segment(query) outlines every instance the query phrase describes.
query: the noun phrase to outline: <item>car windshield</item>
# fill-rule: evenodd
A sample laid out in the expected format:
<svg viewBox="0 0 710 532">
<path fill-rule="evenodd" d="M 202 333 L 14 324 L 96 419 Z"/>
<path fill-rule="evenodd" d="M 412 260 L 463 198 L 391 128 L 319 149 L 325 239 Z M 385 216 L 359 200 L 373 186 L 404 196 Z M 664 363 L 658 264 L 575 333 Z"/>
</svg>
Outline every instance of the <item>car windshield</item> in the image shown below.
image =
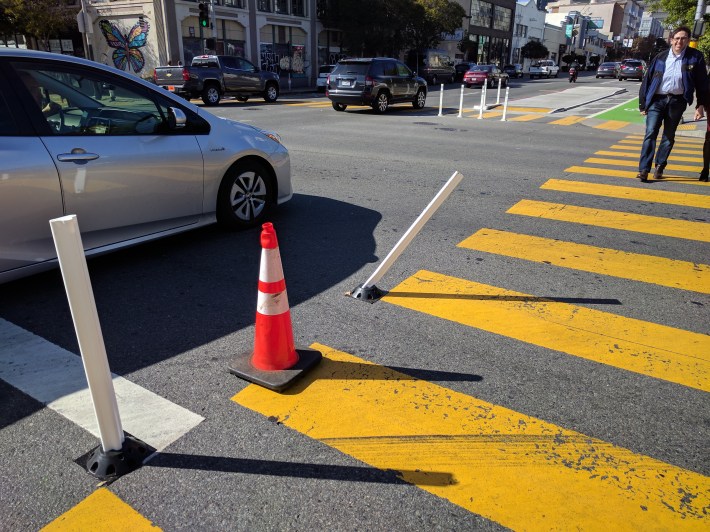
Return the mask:
<svg viewBox="0 0 710 532">
<path fill-rule="evenodd" d="M 639 61 L 625 61 L 624 64 L 624 66 L 638 67 L 641 66 L 641 62 Z"/>
<path fill-rule="evenodd" d="M 603 63 L 599 66 L 601 67 L 608 68 L 612 68 L 616 67 L 616 63 Z"/>
<path fill-rule="evenodd" d="M 322 74 L 326 74 L 330 73 L 333 67 L 331 66 L 333 65 L 327 65 L 319 67 L 319 73 Z"/>
<path fill-rule="evenodd" d="M 339 62 L 331 73 L 336 74 L 367 74 L 370 67 L 370 63 L 364 62 Z"/>
<path fill-rule="evenodd" d="M 476 66 L 472 66 L 469 71 L 480 72 L 488 72 L 493 68 L 489 65 L 480 65 Z"/>
</svg>

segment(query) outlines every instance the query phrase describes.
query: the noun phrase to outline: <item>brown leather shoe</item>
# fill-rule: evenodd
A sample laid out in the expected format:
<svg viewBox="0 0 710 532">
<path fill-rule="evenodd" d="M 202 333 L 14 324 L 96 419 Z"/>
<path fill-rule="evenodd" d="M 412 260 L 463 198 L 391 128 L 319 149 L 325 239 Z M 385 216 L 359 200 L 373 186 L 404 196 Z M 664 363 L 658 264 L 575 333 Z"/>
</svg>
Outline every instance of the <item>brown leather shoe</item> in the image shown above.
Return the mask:
<svg viewBox="0 0 710 532">
<path fill-rule="evenodd" d="M 640 171 L 638 175 L 636 177 L 642 181 L 643 182 L 648 182 L 648 175 L 649 171 L 647 170 L 643 170 L 645 171 Z"/>
<path fill-rule="evenodd" d="M 663 179 L 663 174 L 664 168 L 660 166 L 655 167 L 654 176 L 654 180 L 659 180 Z"/>
</svg>

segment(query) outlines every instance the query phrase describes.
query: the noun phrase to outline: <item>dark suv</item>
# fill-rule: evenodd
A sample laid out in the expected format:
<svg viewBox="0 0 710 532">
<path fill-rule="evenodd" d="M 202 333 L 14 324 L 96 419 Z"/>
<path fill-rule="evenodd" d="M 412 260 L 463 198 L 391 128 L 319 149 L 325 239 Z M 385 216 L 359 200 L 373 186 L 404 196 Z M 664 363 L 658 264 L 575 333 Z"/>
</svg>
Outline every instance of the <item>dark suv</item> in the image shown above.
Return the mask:
<svg viewBox="0 0 710 532">
<path fill-rule="evenodd" d="M 635 79 L 642 80 L 646 70 L 646 64 L 644 60 L 627 59 L 622 61 L 618 74 L 618 80 L 622 81 L 628 79 Z"/>
<path fill-rule="evenodd" d="M 411 103 L 416 110 L 424 107 L 427 94 L 426 81 L 412 72 L 403 62 L 390 58 L 357 58 L 341 60 L 329 75 L 326 84 L 326 94 L 336 111 L 344 111 L 348 105 L 369 105 L 378 113 L 384 113 L 391 104 L 405 102 Z"/>
</svg>

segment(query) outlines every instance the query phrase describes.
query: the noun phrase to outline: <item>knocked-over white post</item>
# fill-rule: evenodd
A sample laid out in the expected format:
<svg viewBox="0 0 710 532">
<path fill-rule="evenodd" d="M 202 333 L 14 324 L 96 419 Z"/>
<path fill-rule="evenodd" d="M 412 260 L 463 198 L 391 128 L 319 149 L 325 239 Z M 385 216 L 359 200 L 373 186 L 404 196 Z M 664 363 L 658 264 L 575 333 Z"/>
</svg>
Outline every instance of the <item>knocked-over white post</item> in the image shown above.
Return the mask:
<svg viewBox="0 0 710 532">
<path fill-rule="evenodd" d="M 440 96 L 439 107 L 439 111 L 438 116 L 443 116 L 442 110 L 443 108 L 443 100 L 444 84 L 441 84 Z"/>
<path fill-rule="evenodd" d="M 114 389 L 93 294 L 77 220 L 75 214 L 50 220 L 50 224 L 77 338 L 98 424 L 102 448 L 105 452 L 110 451 L 121 450 L 124 440 L 124 434 L 121 423 Z"/>
<path fill-rule="evenodd" d="M 463 106 L 464 90 L 464 86 L 462 83 L 461 87 L 460 96 L 460 100 L 458 118 L 460 118 L 464 115 L 462 115 Z"/>
<path fill-rule="evenodd" d="M 350 295 L 355 298 L 361 298 L 367 301 L 372 301 L 379 298 L 382 293 L 374 285 L 388 270 L 407 247 L 425 224 L 448 197 L 464 176 L 456 170 L 440 190 L 405 233 L 386 257 L 364 284 L 352 291 Z"/>
<path fill-rule="evenodd" d="M 506 121 L 506 116 L 508 104 L 509 94 L 509 87 L 506 87 L 506 89 L 504 101 L 503 115 L 502 116 L 501 121 Z"/>
</svg>

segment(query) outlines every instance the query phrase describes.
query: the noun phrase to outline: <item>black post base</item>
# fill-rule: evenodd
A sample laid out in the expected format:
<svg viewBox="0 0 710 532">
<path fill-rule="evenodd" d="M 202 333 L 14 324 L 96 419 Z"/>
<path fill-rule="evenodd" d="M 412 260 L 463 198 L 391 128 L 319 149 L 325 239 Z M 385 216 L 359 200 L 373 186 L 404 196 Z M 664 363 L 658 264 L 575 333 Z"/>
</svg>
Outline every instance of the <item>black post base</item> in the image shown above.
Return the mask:
<svg viewBox="0 0 710 532">
<path fill-rule="evenodd" d="M 144 442 L 124 432 L 124 441 L 121 450 L 104 451 L 101 445 L 91 451 L 86 459 L 86 469 L 88 473 L 104 481 L 112 481 L 124 475 L 133 471 L 141 466 L 147 457 L 156 450 Z"/>
<path fill-rule="evenodd" d="M 383 297 L 388 293 L 380 289 L 373 285 L 374 286 L 368 287 L 359 286 L 352 291 L 348 294 L 350 297 L 371 303 L 377 301 Z"/>
</svg>

